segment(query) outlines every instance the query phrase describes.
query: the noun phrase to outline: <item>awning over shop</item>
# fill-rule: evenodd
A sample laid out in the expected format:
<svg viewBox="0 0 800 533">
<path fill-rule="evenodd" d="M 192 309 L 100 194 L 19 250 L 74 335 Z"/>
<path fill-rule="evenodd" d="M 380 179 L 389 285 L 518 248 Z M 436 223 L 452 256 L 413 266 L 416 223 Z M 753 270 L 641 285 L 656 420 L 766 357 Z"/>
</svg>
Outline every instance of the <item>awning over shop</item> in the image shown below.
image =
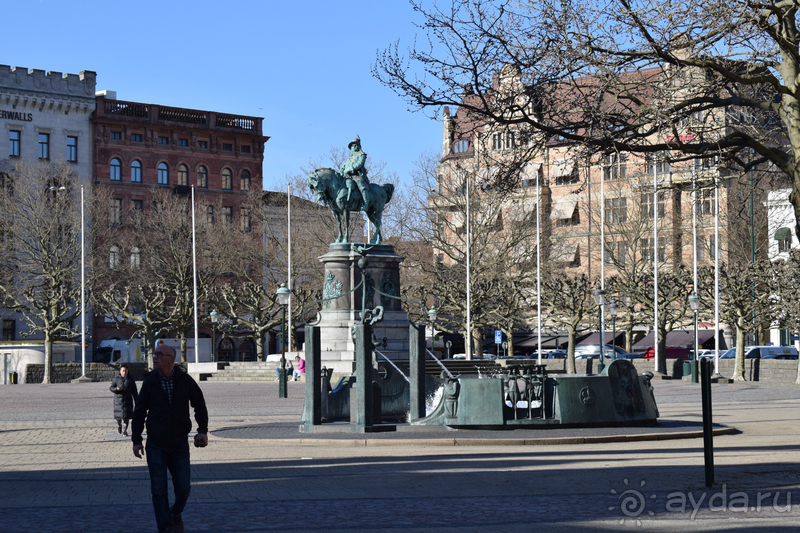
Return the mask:
<svg viewBox="0 0 800 533">
<path fill-rule="evenodd" d="M 527 186 L 529 187 L 534 186 L 542 165 L 541 162 L 528 162 L 522 170 L 520 177 L 521 180 L 527 181 Z"/>
<path fill-rule="evenodd" d="M 578 243 L 559 242 L 552 245 L 550 256 L 550 260 L 554 262 L 565 262 L 569 263 L 574 262 L 578 251 Z"/>
<path fill-rule="evenodd" d="M 777 230 L 774 237 L 775 240 L 786 240 L 791 239 L 792 233 L 791 235 L 791 230 L 788 228 L 784 227 Z"/>
<path fill-rule="evenodd" d="M 577 343 L 577 345 L 599 345 L 599 333 L 593 333 L 589 335 L 589 336 Z M 604 344 L 609 346 L 612 344 L 613 332 L 606 332 L 604 336 L 605 341 Z M 622 337 L 624 338 L 624 331 L 618 331 L 616 336 L 618 341 Z M 619 342 L 617 342 L 615 346 L 620 346 Z"/>
<path fill-rule="evenodd" d="M 666 346 L 670 348 L 677 348 L 692 349 L 694 342 L 694 334 L 693 330 L 675 330 L 667 333 Z M 653 347 L 654 339 L 654 334 L 651 330 L 644 338 L 639 341 L 632 347 L 634 351 L 642 351 Z M 714 337 L 714 330 L 698 330 L 698 344 L 701 345 Z M 720 332 L 720 348 L 724 350 L 724 342 L 722 332 Z"/>
<path fill-rule="evenodd" d="M 571 175 L 575 168 L 575 160 L 570 158 L 564 159 L 558 159 L 554 160 L 551 166 L 550 175 L 551 178 L 563 177 Z"/>
<path fill-rule="evenodd" d="M 557 202 L 553 204 L 550 217 L 551 220 L 566 219 L 572 218 L 574 212 L 578 202 L 577 200 Z"/>
</svg>

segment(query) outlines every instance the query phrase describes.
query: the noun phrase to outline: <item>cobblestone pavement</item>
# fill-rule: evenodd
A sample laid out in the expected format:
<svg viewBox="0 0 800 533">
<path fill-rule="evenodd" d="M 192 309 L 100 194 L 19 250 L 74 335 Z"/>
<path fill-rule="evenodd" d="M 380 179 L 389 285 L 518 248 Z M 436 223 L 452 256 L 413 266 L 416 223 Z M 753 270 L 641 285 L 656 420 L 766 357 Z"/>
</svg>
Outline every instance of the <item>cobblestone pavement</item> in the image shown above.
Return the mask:
<svg viewBox="0 0 800 533">
<path fill-rule="evenodd" d="M 521 445 L 516 432 L 484 432 L 472 443 L 495 444 L 505 440 L 504 446 L 462 445 L 450 435 L 401 433 L 309 439 L 297 431 L 304 389 L 291 382 L 288 399 L 277 399 L 277 383 L 201 383 L 209 406 L 211 434 L 208 448 L 192 449 L 193 477 L 192 494 L 184 516 L 187 531 L 407 531 L 411 532 L 546 531 L 795 531 L 800 512 L 800 472 L 797 416 L 800 412 L 800 386 L 751 384 L 714 385 L 715 421 L 741 430 L 740 434 L 715 437 L 716 486 L 704 489 L 702 439 L 655 440 L 541 446 Z M 130 441 L 117 435 L 108 383 L 0 386 L 0 531 L 155 532 L 145 462 L 132 456 Z M 699 386 L 661 380 L 654 385 L 664 426 L 695 429 L 700 419 Z M 652 434 L 653 428 L 628 428 L 628 432 L 644 430 Z"/>
</svg>

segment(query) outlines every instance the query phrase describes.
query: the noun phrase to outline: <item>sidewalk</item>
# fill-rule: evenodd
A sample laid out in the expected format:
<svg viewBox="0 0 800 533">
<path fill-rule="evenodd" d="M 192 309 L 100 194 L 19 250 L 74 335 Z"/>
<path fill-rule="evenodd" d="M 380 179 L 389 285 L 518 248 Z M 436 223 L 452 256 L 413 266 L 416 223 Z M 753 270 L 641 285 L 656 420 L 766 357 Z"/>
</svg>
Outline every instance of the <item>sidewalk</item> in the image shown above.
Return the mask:
<svg viewBox="0 0 800 533">
<path fill-rule="evenodd" d="M 347 446 L 331 442 L 330 434 L 317 441 L 295 432 L 302 406 L 303 385 L 290 383 L 288 399 L 278 399 L 276 383 L 202 383 L 211 416 L 211 442 L 206 449 L 192 449 L 193 489 L 184 517 L 187 531 L 412 531 L 416 532 L 531 531 L 540 522 L 549 531 L 610 531 L 630 527 L 644 531 L 795 531 L 800 512 L 798 425 L 800 386 L 714 385 L 714 421 L 741 430 L 741 434 L 715 437 L 716 487 L 704 490 L 702 438 L 577 444 L 523 445 L 517 433 L 495 432 L 483 444 L 505 440 L 504 445 L 466 445 L 461 431 L 445 446 L 409 433 L 377 434 L 349 436 Z M 0 386 L 0 508 L 0 531 L 155 531 L 145 462 L 132 456 L 130 441 L 117 435 L 107 383 Z M 699 386 L 680 382 L 653 382 L 663 423 L 677 427 L 696 427 L 700 420 Z M 685 512 L 679 512 L 680 494 L 685 498 Z M 737 512 L 747 498 L 747 512 Z M 692 500 L 698 508 L 692 521 Z"/>
</svg>

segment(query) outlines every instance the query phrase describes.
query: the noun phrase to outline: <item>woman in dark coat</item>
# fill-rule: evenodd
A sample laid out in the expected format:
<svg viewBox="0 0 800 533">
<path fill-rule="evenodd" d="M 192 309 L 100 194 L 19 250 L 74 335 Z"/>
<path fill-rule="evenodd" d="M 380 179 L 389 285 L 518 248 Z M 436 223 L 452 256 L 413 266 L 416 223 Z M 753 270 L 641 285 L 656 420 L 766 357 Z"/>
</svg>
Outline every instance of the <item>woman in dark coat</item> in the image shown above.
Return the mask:
<svg viewBox="0 0 800 533">
<path fill-rule="evenodd" d="M 134 380 L 128 376 L 129 372 L 127 366 L 120 366 L 120 375 L 115 377 L 109 389 L 114 393 L 114 416 L 118 424 L 118 432 L 127 437 L 127 432 L 129 421 L 132 417 L 135 404 L 138 399 L 138 391 Z M 124 420 L 124 430 L 122 425 Z"/>
</svg>

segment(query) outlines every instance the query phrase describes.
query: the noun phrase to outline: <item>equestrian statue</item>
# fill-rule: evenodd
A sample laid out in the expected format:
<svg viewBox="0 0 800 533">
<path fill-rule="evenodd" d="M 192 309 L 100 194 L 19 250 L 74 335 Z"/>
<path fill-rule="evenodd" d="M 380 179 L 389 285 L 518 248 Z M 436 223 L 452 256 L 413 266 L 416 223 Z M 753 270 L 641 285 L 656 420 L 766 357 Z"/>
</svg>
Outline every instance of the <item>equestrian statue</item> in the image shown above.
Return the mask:
<svg viewBox="0 0 800 533">
<path fill-rule="evenodd" d="M 385 207 L 391 199 L 394 189 L 392 184 L 377 185 L 369 182 L 365 166 L 367 154 L 362 151 L 360 139 L 358 136 L 347 145 L 351 152 L 339 171 L 329 168 L 320 168 L 309 174 L 307 181 L 309 188 L 325 206 L 330 209 L 338 225 L 338 236 L 335 243 L 350 243 L 349 217 L 351 212 L 364 211 L 376 230 L 369 244 L 382 244 L 381 228 L 382 216 Z"/>
</svg>

